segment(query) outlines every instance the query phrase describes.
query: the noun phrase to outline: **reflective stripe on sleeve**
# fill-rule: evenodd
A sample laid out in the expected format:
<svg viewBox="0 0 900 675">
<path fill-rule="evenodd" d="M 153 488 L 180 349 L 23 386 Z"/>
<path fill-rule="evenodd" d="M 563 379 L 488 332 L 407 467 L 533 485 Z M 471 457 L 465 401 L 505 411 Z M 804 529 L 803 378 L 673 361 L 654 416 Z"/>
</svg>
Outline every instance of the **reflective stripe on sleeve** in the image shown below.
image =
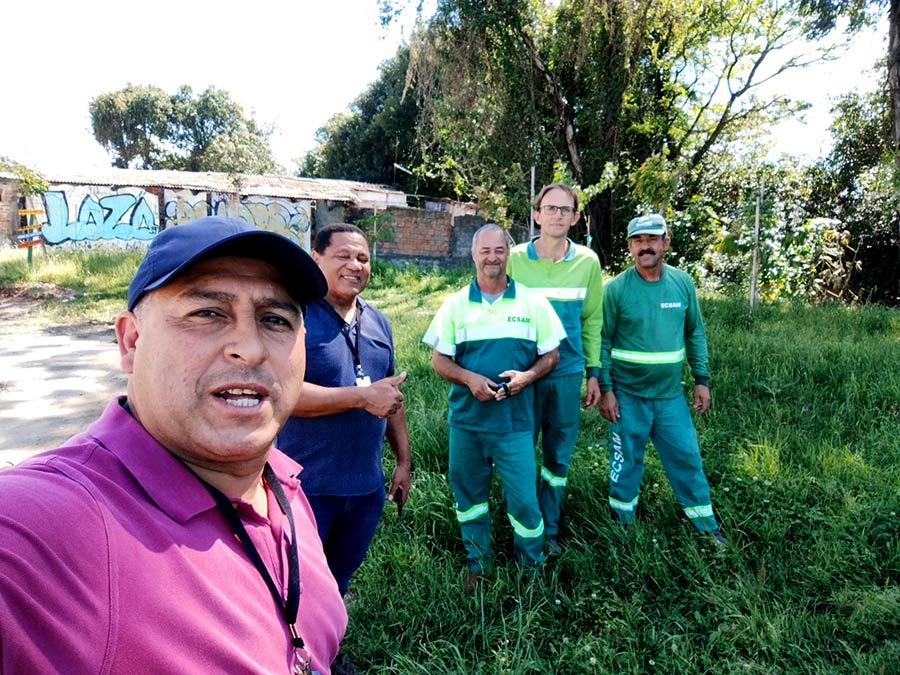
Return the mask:
<svg viewBox="0 0 900 675">
<path fill-rule="evenodd" d="M 427 332 L 421 341 L 431 346 L 440 353 L 449 356 L 456 356 L 456 345 L 442 341 L 437 334 L 431 332 Z"/>
</svg>

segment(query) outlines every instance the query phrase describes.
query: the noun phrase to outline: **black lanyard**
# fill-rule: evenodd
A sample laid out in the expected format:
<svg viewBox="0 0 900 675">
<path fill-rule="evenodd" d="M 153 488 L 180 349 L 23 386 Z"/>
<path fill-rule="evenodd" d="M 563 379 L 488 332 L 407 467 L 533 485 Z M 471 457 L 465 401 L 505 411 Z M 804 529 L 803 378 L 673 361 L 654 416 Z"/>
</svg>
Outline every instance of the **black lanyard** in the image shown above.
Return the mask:
<svg viewBox="0 0 900 675">
<path fill-rule="evenodd" d="M 226 519 L 239 539 L 250 559 L 265 582 L 276 602 L 280 607 L 292 637 L 292 645 L 299 663 L 294 666 L 294 673 L 310 673 L 310 658 L 296 625 L 299 606 L 300 589 L 298 547 L 295 526 L 291 506 L 277 477 L 270 465 L 266 463 L 263 473 L 266 482 L 272 491 L 281 510 L 287 517 L 290 525 L 291 535 L 288 564 L 288 590 L 286 602 L 282 597 L 280 590 L 271 576 L 230 499 L 222 492 L 199 477 L 197 477 L 214 499 L 218 509 Z"/>
<path fill-rule="evenodd" d="M 312 674 L 310 656 L 299 633 L 296 623 L 299 607 L 300 588 L 298 548 L 296 532 L 291 506 L 274 471 L 267 462 L 264 468 L 263 475 L 274 495 L 282 513 L 286 515 L 290 525 L 291 533 L 288 570 L 288 596 L 286 601 L 282 598 L 281 593 L 268 571 L 229 498 L 219 490 L 204 480 L 182 461 L 182 465 L 191 472 L 213 497 L 219 510 L 227 520 L 282 611 L 285 620 L 289 628 L 296 659 L 292 672 L 296 675 Z M 126 399 L 121 405 L 129 415 L 134 416 Z"/>
<path fill-rule="evenodd" d="M 363 311 L 362 305 L 357 301 L 356 306 L 356 319 L 355 324 L 351 325 L 343 319 L 331 305 L 327 303 L 329 312 L 333 318 L 337 321 L 352 356 L 355 374 L 358 379 L 365 377 L 364 370 L 361 363 L 360 354 L 360 342 L 361 326 Z M 355 342 L 350 334 L 354 325 L 355 327 Z"/>
</svg>

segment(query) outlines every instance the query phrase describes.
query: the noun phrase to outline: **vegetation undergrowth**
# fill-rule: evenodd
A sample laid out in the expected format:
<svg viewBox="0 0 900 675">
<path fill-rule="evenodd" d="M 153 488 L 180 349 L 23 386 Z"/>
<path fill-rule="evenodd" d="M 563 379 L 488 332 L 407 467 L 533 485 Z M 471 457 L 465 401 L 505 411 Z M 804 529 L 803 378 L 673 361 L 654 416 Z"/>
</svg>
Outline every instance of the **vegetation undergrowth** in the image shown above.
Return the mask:
<svg viewBox="0 0 900 675">
<path fill-rule="evenodd" d="M 693 531 L 678 507 L 654 452 L 649 453 L 643 484 L 641 522 L 626 533 L 609 519 L 607 425 L 595 410 L 583 412 L 581 432 L 572 462 L 563 525 L 564 553 L 533 581 L 523 578 L 511 558 L 511 533 L 497 488 L 492 503 L 498 566 L 473 597 L 463 594 L 464 556 L 447 479 L 446 384 L 430 369 L 430 350 L 420 339 L 443 296 L 468 282 L 471 274 L 392 270 L 375 274 L 366 296 L 390 317 L 395 333 L 398 369 L 410 372 L 404 388 L 415 465 L 413 490 L 402 518 L 389 506 L 366 561 L 351 583 L 350 628 L 343 647 L 368 673 L 477 674 L 550 673 L 900 673 L 900 445 L 900 313 L 880 306 L 852 307 L 781 302 L 759 306 L 751 322 L 744 298 L 706 297 L 702 299 L 711 357 L 713 408 L 696 422 L 714 506 L 732 545 L 722 553 Z"/>
<path fill-rule="evenodd" d="M 562 532 L 564 552 L 534 579 L 525 579 L 511 558 L 511 534 L 498 485 L 491 500 L 498 560 L 494 570 L 473 596 L 463 593 L 464 556 L 447 479 L 446 384 L 430 368 L 430 350 L 420 339 L 443 296 L 470 281 L 469 270 L 431 271 L 377 264 L 366 297 L 391 318 L 397 350 L 397 370 L 410 373 L 403 387 L 415 466 L 412 493 L 401 518 L 389 504 L 367 559 L 351 583 L 350 626 L 342 648 L 367 673 L 412 675 L 568 673 L 900 673 L 900 378 L 900 312 L 880 306 L 809 305 L 781 302 L 760 305 L 750 321 L 745 299 L 705 296 L 701 299 L 710 348 L 713 408 L 696 422 L 714 506 L 732 545 L 722 552 L 694 532 L 678 508 L 655 453 L 648 452 L 638 524 L 626 533 L 609 519 L 607 500 L 607 426 L 595 410 L 583 412 L 581 432 L 572 462 Z M 60 258 L 58 271 L 34 269 L 30 281 L 48 280 L 83 292 L 77 303 L 47 300 L 40 312 L 58 322 L 65 304 L 90 316 L 119 311 L 136 257 L 120 264 L 92 262 L 93 253 Z M 23 281 L 22 275 L 0 256 L 0 285 Z"/>
<path fill-rule="evenodd" d="M 9 248 L 0 248 L 0 287 L 36 300 L 42 301 L 36 310 L 28 308 L 29 316 L 23 318 L 38 324 L 64 324 L 90 321 L 111 323 L 118 312 L 123 309 L 128 285 L 144 253 L 143 248 L 125 250 L 105 248 L 74 250 L 34 249 L 32 266 L 28 266 L 25 251 Z"/>
</svg>

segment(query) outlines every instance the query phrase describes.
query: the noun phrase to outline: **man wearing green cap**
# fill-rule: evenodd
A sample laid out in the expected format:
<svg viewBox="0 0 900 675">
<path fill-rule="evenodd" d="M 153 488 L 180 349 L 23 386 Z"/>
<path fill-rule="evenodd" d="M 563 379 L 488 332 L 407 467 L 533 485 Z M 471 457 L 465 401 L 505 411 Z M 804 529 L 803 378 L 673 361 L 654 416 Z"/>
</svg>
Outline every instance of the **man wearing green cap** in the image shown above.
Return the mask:
<svg viewBox="0 0 900 675">
<path fill-rule="evenodd" d="M 670 243 L 663 217 L 653 214 L 632 219 L 628 226 L 628 249 L 636 264 L 618 275 L 604 289 L 601 348 L 600 413 L 610 424 L 610 505 L 615 518 L 626 526 L 635 519 L 647 439 L 652 440 L 679 504 L 698 531 L 709 534 L 720 546 L 727 543 L 718 528 L 711 505 L 709 485 L 703 471 L 696 432 L 683 393 L 681 379 L 683 362 L 686 357 L 695 383 L 692 407 L 701 415 L 710 407 L 707 347 L 696 291 L 689 275 L 662 262 Z"/>
</svg>

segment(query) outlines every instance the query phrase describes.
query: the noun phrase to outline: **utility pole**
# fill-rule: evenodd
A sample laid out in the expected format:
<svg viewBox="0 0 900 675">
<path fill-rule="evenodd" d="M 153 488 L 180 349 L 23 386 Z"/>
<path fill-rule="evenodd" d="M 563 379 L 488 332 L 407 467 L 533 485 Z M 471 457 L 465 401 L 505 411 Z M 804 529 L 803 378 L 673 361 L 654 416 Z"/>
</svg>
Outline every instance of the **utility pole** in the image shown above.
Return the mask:
<svg viewBox="0 0 900 675">
<path fill-rule="evenodd" d="M 753 313 L 758 300 L 759 273 L 760 259 L 759 245 L 761 210 L 761 206 L 764 190 L 764 178 L 761 178 L 759 190 L 756 201 L 755 215 L 754 242 L 751 274 L 750 287 L 750 318 L 752 319 Z"/>
</svg>

